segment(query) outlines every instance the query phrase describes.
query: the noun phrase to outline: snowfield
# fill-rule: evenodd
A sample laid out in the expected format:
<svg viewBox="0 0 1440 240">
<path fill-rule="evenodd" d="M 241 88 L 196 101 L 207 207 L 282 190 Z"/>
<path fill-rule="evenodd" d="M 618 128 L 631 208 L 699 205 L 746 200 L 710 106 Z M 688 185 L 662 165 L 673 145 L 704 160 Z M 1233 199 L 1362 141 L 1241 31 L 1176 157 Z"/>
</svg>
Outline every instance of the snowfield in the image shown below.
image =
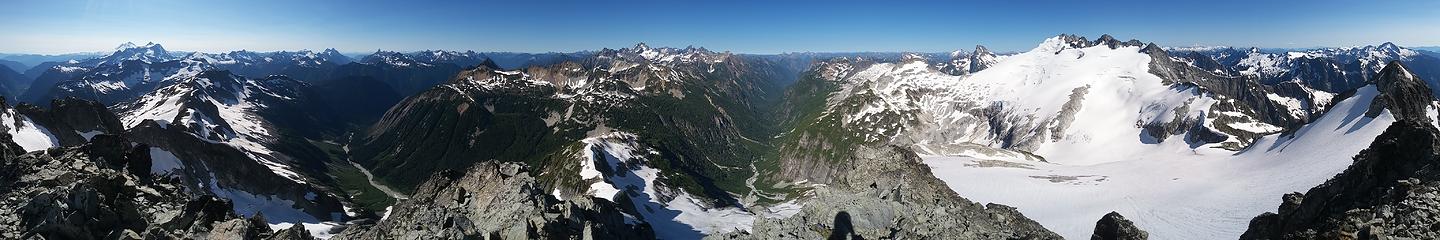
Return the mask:
<svg viewBox="0 0 1440 240">
<path fill-rule="evenodd" d="M 1307 191 L 1342 171 L 1352 163 L 1351 157 L 1366 147 L 1395 120 L 1387 111 L 1374 118 L 1363 116 L 1378 91 L 1372 86 L 1363 88 L 1354 96 L 1340 103 L 1330 112 L 1289 136 L 1271 135 L 1261 138 L 1247 150 L 1236 152 L 1204 147 L 1192 149 L 1177 138 L 1158 144 L 1118 144 L 1091 149 L 1070 149 L 1077 152 L 1052 151 L 1041 155 L 1055 162 L 1064 162 L 1066 157 L 1117 153 L 1148 152 L 1112 162 L 1064 165 L 1022 160 L 1001 160 L 1021 164 L 1027 167 L 982 167 L 981 162 L 992 161 L 962 156 L 925 156 L 924 160 L 936 175 L 962 196 L 978 202 L 1006 204 L 1018 208 L 1022 213 L 1067 238 L 1084 239 L 1092 233 L 1095 221 L 1110 211 L 1120 212 L 1155 239 L 1235 239 L 1246 230 L 1250 219 L 1264 212 L 1277 210 L 1282 194 Z M 974 179 L 986 179 L 982 184 L 975 184 Z"/>
<path fill-rule="evenodd" d="M 1045 159 L 1053 164 L 1088 165 L 1142 158 L 1157 151 L 1176 151 L 1149 144 L 1133 148 L 1112 148 L 1117 143 L 1156 143 L 1166 139 L 1154 139 L 1139 126 L 1182 123 L 1192 119 L 1202 120 L 1205 128 L 1215 129 L 1212 106 L 1229 100 L 1190 86 L 1169 85 L 1149 71 L 1150 57 L 1135 46 L 1124 46 L 1113 49 L 1103 45 L 1081 48 L 1073 47 L 1058 37 L 1049 39 L 1028 52 L 1010 56 L 984 70 L 963 76 L 954 76 L 942 73 L 923 61 L 875 64 L 834 80 L 844 82 L 844 88 L 829 98 L 829 109 L 845 109 L 838 105 L 863 100 L 854 112 L 842 112 L 847 127 L 863 129 L 867 141 L 886 140 L 893 144 L 915 147 L 922 154 L 953 155 L 978 146 L 1031 152 L 1043 156 L 1065 156 Z M 1258 133 L 1275 132 L 1274 126 L 1257 122 L 1236 122 L 1228 124 L 1231 128 Z M 1228 112 L 1238 117 L 1246 113 Z"/>
<path fill-rule="evenodd" d="M 907 59 L 897 63 L 878 63 L 859 68 L 834 68 L 838 74 L 821 76 L 844 84 L 827 102 L 828 114 L 842 114 L 845 126 L 860 131 L 867 141 L 882 140 L 917 150 L 936 175 L 961 196 L 980 202 L 1010 205 L 1050 229 L 1070 239 L 1087 239 L 1099 219 L 1108 212 L 1117 211 L 1157 239 L 1234 239 L 1244 232 L 1253 216 L 1276 209 L 1285 193 L 1306 191 L 1349 167 L 1352 157 L 1364 149 L 1395 120 L 1387 111 L 1373 118 L 1364 116 L 1378 92 L 1374 86 L 1361 87 L 1356 94 L 1330 107 L 1328 112 L 1288 134 L 1276 134 L 1284 129 L 1255 120 L 1254 114 L 1213 107 L 1234 101 L 1190 86 L 1169 84 L 1150 72 L 1151 57 L 1136 46 L 1107 46 L 1075 47 L 1059 37 L 1049 39 L 1029 52 L 1012 55 L 983 70 L 963 76 L 946 75 L 922 60 Z M 1233 136 L 1221 143 L 1187 141 L 1185 132 L 1146 132 L 1144 126 L 1195 126 L 1214 130 L 1218 124 L 1264 136 L 1245 146 Z M 1299 100 L 1272 94 L 1268 98 L 1290 110 L 1303 108 Z M 1249 147 L 1237 152 L 1220 147 L 1226 143 Z M 1221 116 L 1251 120 L 1215 122 Z"/>
</svg>

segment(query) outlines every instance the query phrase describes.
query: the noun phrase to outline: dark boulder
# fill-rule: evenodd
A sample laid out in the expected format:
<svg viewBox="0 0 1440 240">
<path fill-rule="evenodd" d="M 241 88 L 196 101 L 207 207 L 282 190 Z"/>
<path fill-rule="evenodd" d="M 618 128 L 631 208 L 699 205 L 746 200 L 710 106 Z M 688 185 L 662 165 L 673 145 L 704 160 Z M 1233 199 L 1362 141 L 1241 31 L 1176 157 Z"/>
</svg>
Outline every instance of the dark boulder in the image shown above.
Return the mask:
<svg viewBox="0 0 1440 240">
<path fill-rule="evenodd" d="M 1092 240 L 1139 240 L 1148 239 L 1148 233 L 1135 227 L 1133 223 L 1125 218 L 1117 212 L 1110 212 L 1102 217 L 1096 224 L 1095 229 L 1091 237 Z"/>
</svg>

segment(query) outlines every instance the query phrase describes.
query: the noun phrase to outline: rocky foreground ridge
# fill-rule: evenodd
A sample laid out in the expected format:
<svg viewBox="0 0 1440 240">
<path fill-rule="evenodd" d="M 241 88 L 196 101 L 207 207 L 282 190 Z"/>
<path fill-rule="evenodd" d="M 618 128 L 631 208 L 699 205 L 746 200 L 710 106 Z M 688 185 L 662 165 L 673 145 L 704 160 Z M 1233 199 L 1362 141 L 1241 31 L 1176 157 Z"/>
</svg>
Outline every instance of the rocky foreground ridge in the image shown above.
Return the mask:
<svg viewBox="0 0 1440 240">
<path fill-rule="evenodd" d="M 196 195 L 186 190 L 177 179 L 151 173 L 150 146 L 132 142 L 118 135 L 97 135 L 85 144 L 74 147 L 62 147 L 22 154 L 6 133 L 0 133 L 0 179 L 0 238 L 9 239 L 311 239 L 310 234 L 298 225 L 276 232 L 267 225 L 262 214 L 246 219 L 236 214 L 228 200 L 206 195 Z"/>
</svg>

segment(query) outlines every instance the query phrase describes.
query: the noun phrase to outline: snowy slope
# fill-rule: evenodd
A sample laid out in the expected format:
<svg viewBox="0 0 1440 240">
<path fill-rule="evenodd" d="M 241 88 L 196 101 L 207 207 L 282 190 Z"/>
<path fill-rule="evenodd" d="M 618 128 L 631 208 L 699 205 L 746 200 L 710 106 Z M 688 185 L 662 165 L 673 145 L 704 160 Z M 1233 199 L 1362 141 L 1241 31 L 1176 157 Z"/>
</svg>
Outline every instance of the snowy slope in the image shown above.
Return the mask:
<svg viewBox="0 0 1440 240">
<path fill-rule="evenodd" d="M 20 114 L 13 109 L 3 108 L 0 112 L 0 129 L 2 129 L 12 136 L 14 142 L 19 145 L 26 151 L 37 151 L 60 146 L 58 138 L 43 126 L 37 124 L 27 116 Z"/>
<path fill-rule="evenodd" d="M 1120 212 L 1159 239 L 1222 239 L 1238 237 L 1253 216 L 1276 208 L 1274 198 L 1317 185 L 1345 168 L 1351 159 L 1394 120 L 1387 112 L 1371 119 L 1363 116 L 1378 91 L 1371 86 L 1331 108 L 1330 112 L 1282 137 L 1281 127 L 1261 122 L 1254 111 L 1234 107 L 1238 102 L 1192 85 L 1178 84 L 1151 73 L 1152 59 L 1138 44 L 1106 45 L 1063 36 L 1049 39 L 1030 51 L 1005 57 L 988 68 L 966 75 L 947 74 L 921 59 L 911 57 L 896 63 L 853 64 L 846 62 L 832 63 L 822 77 L 839 85 L 840 89 L 829 96 L 826 114 L 843 116 L 844 127 L 859 130 L 862 140 L 908 146 L 922 154 L 936 175 L 961 195 L 976 201 L 1006 204 L 1069 238 L 1086 238 L 1093 230 L 1096 219 L 1111 211 Z M 1270 93 L 1270 101 L 1293 103 L 1279 107 L 1301 108 L 1304 101 Z M 1263 136 L 1253 142 L 1238 142 L 1233 134 Z M 1248 146 L 1242 153 L 1219 147 L 1225 144 Z M 1354 140 L 1337 146 L 1334 139 Z M 976 185 L 974 179 L 988 180 Z"/>
<path fill-rule="evenodd" d="M 202 139 L 227 144 L 243 151 L 253 159 L 268 167 L 276 173 L 300 183 L 306 182 L 291 166 L 278 160 L 274 152 L 264 145 L 276 138 L 270 124 L 256 113 L 266 106 L 254 100 L 253 96 L 265 94 L 283 99 L 287 97 L 272 92 L 254 80 L 222 72 L 209 72 L 182 79 L 176 83 L 144 95 L 134 101 L 117 106 L 122 123 L 128 128 L 138 125 L 145 120 L 154 120 L 162 126 L 184 125 L 190 133 Z M 214 111 L 206 111 L 213 106 Z"/>
<path fill-rule="evenodd" d="M 1143 155 L 1096 165 L 1064 165 L 1011 160 L 1026 167 L 981 167 L 980 163 L 997 163 L 968 157 L 926 156 L 925 161 L 940 179 L 952 183 L 950 187 L 961 195 L 976 201 L 999 203 L 1016 207 L 1027 216 L 1068 238 L 1083 239 L 1091 233 L 1096 218 L 1110 211 L 1118 211 L 1157 239 L 1234 239 L 1244 232 L 1250 219 L 1258 214 L 1276 209 L 1278 197 L 1286 193 L 1307 190 L 1344 170 L 1351 162 L 1351 157 L 1363 149 L 1395 119 L 1387 111 L 1374 118 L 1364 116 L 1377 92 L 1374 86 L 1363 88 L 1354 96 L 1336 105 L 1334 109 L 1316 121 L 1299 129 L 1292 135 L 1272 135 L 1263 137 L 1242 153 L 1215 149 L 1197 149 L 1190 151 L 1177 141 L 1169 141 Z M 1045 155 L 1055 162 L 1066 162 L 1060 158 L 1090 155 L 1086 149 L 1057 149 Z M 974 179 L 986 179 L 986 184 L 963 184 Z"/>
<path fill-rule="evenodd" d="M 636 217 L 650 224 L 654 229 L 657 237 L 664 239 L 696 239 L 706 235 L 749 229 L 755 218 L 753 214 L 738 208 L 709 208 L 688 193 L 658 185 L 657 179 L 661 176 L 660 170 L 647 166 L 647 156 L 656 156 L 660 153 L 638 144 L 636 135 L 622 132 L 609 132 L 582 140 L 585 146 L 587 156 L 581 164 L 580 176 L 583 180 L 592 181 L 587 194 L 613 201 L 618 200 L 621 194 L 628 195 L 636 210 L 641 215 Z"/>
<path fill-rule="evenodd" d="M 213 172 L 209 176 L 207 181 L 198 187 L 217 197 L 223 198 L 230 201 L 232 209 L 235 213 L 245 217 L 252 217 L 256 215 L 263 215 L 266 222 L 274 231 L 284 230 L 296 224 L 301 224 L 312 236 L 322 239 L 327 239 L 333 236 L 331 230 L 342 225 L 335 216 L 331 216 L 332 219 L 321 219 L 298 208 L 295 201 L 285 199 L 280 196 L 257 194 L 237 189 L 233 189 L 222 186 Z M 150 151 L 152 158 L 152 165 L 151 172 L 155 174 L 178 174 L 177 170 L 185 167 L 182 160 L 169 151 L 161 148 L 152 147 Z M 312 192 L 306 195 L 306 200 L 314 201 L 317 196 Z M 210 168 L 202 165 L 201 168 Z M 337 215 L 343 213 L 331 213 Z"/>
</svg>

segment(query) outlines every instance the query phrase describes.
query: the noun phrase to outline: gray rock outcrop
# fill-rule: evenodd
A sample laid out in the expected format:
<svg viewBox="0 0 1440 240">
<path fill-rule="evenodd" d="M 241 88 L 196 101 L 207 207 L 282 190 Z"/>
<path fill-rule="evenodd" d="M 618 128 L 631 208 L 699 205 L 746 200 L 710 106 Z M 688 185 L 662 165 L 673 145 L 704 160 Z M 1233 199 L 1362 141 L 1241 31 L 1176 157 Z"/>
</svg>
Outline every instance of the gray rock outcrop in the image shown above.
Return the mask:
<svg viewBox="0 0 1440 240">
<path fill-rule="evenodd" d="M 854 149 L 852 157 L 833 167 L 836 171 L 827 185 L 813 190 L 814 196 L 799 201 L 803 208 L 798 214 L 785 218 L 758 218 L 751 231 L 709 236 L 716 239 L 920 239 L 939 237 L 955 239 L 1062 239 L 1058 235 L 1045 229 L 1038 223 L 1025 217 L 1014 208 L 997 204 L 979 204 L 961 197 L 934 176 L 912 150 L 892 146 L 882 147 L 861 146 Z"/>
<path fill-rule="evenodd" d="M 235 214 L 229 201 L 211 196 L 195 196 L 174 178 L 150 179 L 148 145 L 134 143 L 118 135 L 97 135 L 89 143 L 75 147 L 64 147 L 15 155 L 11 152 L 0 151 L 4 157 L 0 164 L 0 239 L 294 239 L 276 237 L 260 215 L 246 220 Z M 0 143 L 0 148 L 12 144 Z"/>
<path fill-rule="evenodd" d="M 484 161 L 464 170 L 449 170 L 438 173 L 419 186 L 411 197 L 395 206 L 387 216 L 373 225 L 352 227 L 334 239 L 589 239 L 654 239 L 650 225 L 628 220 L 617 205 L 604 199 L 586 198 L 558 200 L 544 191 L 531 175 L 519 164 Z"/>
</svg>

